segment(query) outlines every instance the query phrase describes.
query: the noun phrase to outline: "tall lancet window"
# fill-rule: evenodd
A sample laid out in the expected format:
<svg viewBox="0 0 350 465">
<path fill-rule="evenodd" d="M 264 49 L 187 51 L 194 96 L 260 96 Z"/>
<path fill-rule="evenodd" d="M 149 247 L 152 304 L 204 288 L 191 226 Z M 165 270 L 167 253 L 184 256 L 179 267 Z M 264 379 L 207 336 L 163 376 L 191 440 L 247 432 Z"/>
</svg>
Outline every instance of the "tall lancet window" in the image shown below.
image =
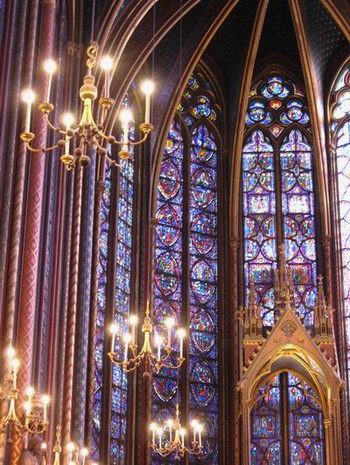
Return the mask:
<svg viewBox="0 0 350 465">
<path fill-rule="evenodd" d="M 272 73 L 254 85 L 251 91 L 245 122 L 245 135 L 242 158 L 242 187 L 244 228 L 244 280 L 245 290 L 249 285 L 249 279 L 253 278 L 258 297 L 258 303 L 261 308 L 264 326 L 272 326 L 275 318 L 274 273 L 277 266 L 277 245 L 284 243 L 288 265 L 292 272 L 295 289 L 294 299 L 299 314 L 306 326 L 311 326 L 313 319 L 313 309 L 316 297 L 316 257 L 313 164 L 310 119 L 305 96 L 302 90 L 288 78 L 278 73 Z"/>
<path fill-rule="evenodd" d="M 110 424 L 107 429 L 109 437 L 110 451 L 110 464 L 126 463 L 127 405 L 127 376 L 120 367 L 113 366 L 111 384 L 105 380 L 105 364 L 111 364 L 108 357 L 110 338 L 106 336 L 108 327 L 111 322 L 112 314 L 119 328 L 118 334 L 124 334 L 128 328 L 128 318 L 131 308 L 132 252 L 134 236 L 133 232 L 134 204 L 134 180 L 135 176 L 134 163 L 134 152 L 131 146 L 131 156 L 128 160 L 120 161 L 120 168 L 106 167 L 105 178 L 100 214 L 100 245 L 98 271 L 98 284 L 95 358 L 95 386 L 93 410 L 93 433 L 92 456 L 94 460 L 99 460 L 102 444 L 102 423 L 109 417 L 106 413 L 106 408 L 110 412 Z M 117 338 L 114 350 L 122 358 L 123 351 L 121 338 Z"/>
<path fill-rule="evenodd" d="M 186 425 L 192 417 L 201 418 L 205 425 L 204 453 L 202 459 L 190 457 L 190 463 L 218 464 L 219 415 L 218 328 L 218 223 L 217 219 L 219 142 L 216 128 L 221 114 L 215 94 L 209 82 L 198 72 L 191 76 L 169 132 L 161 163 L 157 197 L 157 223 L 155 241 L 155 276 L 153 309 L 157 331 L 161 333 L 161 324 L 168 315 L 174 317 L 178 324 L 190 327 L 185 350 L 185 367 L 180 370 L 178 380 L 176 371 L 163 369 L 154 379 L 153 400 L 153 418 L 158 422 L 165 421 L 174 414 L 176 403 L 180 403 L 182 422 Z M 163 460 L 154 453 L 152 463 L 176 463 L 173 456 Z"/>
<path fill-rule="evenodd" d="M 338 262 L 340 291 L 342 298 L 340 304 L 345 320 L 345 327 L 347 346 L 347 355 L 348 385 L 350 385 L 350 65 L 348 62 L 338 75 L 331 93 L 331 106 L 330 110 L 331 130 L 331 143 L 334 148 L 334 152 L 331 160 L 332 176 L 334 180 L 333 185 L 333 197 L 335 205 L 334 212 L 335 222 L 334 222 Z"/>
</svg>

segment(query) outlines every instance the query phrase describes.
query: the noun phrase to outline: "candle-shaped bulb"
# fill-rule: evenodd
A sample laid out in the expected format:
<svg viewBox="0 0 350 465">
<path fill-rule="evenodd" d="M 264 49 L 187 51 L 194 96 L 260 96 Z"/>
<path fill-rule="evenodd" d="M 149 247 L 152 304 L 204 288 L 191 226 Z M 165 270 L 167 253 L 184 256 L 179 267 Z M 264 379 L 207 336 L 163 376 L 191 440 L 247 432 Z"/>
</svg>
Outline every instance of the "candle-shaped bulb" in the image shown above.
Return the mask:
<svg viewBox="0 0 350 465">
<path fill-rule="evenodd" d="M 34 393 L 35 392 L 33 387 L 32 386 L 28 386 L 25 391 L 25 393 L 29 398 L 33 397 Z"/>
<path fill-rule="evenodd" d="M 101 68 L 105 71 L 111 71 L 113 67 L 113 60 L 110 56 L 106 55 L 103 55 L 100 60 L 100 64 Z"/>
<path fill-rule="evenodd" d="M 193 429 L 193 442 L 196 443 L 197 439 L 197 433 L 198 421 L 197 419 L 193 419 L 191 422 L 191 426 Z"/>
<path fill-rule="evenodd" d="M 116 323 L 112 323 L 109 327 L 109 330 L 112 336 L 111 347 L 111 352 L 114 353 L 115 339 L 119 329 L 117 324 Z"/>
<path fill-rule="evenodd" d="M 21 94 L 22 100 L 26 105 L 27 106 L 26 111 L 25 128 L 25 132 L 30 132 L 31 114 L 31 107 L 35 100 L 35 93 L 30 89 L 24 89 Z"/>
<path fill-rule="evenodd" d="M 150 422 L 149 428 L 152 434 L 152 445 L 155 445 L 155 439 L 156 431 L 157 431 L 159 427 L 158 427 L 157 423 L 153 422 L 151 424 Z"/>
<path fill-rule="evenodd" d="M 133 344 L 135 344 L 136 340 L 136 326 L 138 322 L 138 316 L 134 314 L 131 314 L 129 318 L 129 323 L 131 327 L 132 343 Z"/>
<path fill-rule="evenodd" d="M 67 112 L 68 113 L 64 113 L 62 119 L 63 123 L 65 126 L 67 132 L 71 127 L 71 126 L 74 122 L 74 117 L 71 113 Z M 65 137 L 65 154 L 68 155 L 70 151 L 70 138 L 67 133 Z"/>
<path fill-rule="evenodd" d="M 43 453 L 45 453 L 47 449 L 47 443 L 45 442 L 44 441 L 41 445 L 41 449 Z"/>
<path fill-rule="evenodd" d="M 84 447 L 83 447 L 80 452 L 80 455 L 85 458 L 86 457 L 88 456 L 89 452 L 88 448 Z"/>
<path fill-rule="evenodd" d="M 129 321 L 129 322 L 131 326 L 135 326 L 138 322 L 138 318 L 137 315 L 133 315 L 135 314 L 131 315 L 130 314 Z"/>
<path fill-rule="evenodd" d="M 123 337 L 124 342 L 125 346 L 124 351 L 124 362 L 127 362 L 128 356 L 128 348 L 130 343 L 132 339 L 132 337 L 130 333 L 125 333 Z"/>
<path fill-rule="evenodd" d="M 185 441 L 186 429 L 184 428 L 180 428 L 179 430 L 179 434 L 181 439 L 181 443 L 182 447 L 185 447 Z"/>
<path fill-rule="evenodd" d="M 13 371 L 17 371 L 20 365 L 20 362 L 18 358 L 13 358 L 11 361 L 11 367 Z"/>
<path fill-rule="evenodd" d="M 67 112 L 63 114 L 62 119 L 63 123 L 67 129 L 71 127 L 74 122 L 74 117 L 72 113 Z"/>
<path fill-rule="evenodd" d="M 44 69 L 47 74 L 51 75 L 55 73 L 57 69 L 57 63 L 52 59 L 46 59 L 43 65 Z"/>
<path fill-rule="evenodd" d="M 123 108 L 120 112 L 119 116 L 121 121 L 123 125 L 127 125 L 133 120 L 133 116 L 131 110 L 127 108 Z"/>
<path fill-rule="evenodd" d="M 168 331 L 168 335 L 167 345 L 169 349 L 171 346 L 171 338 L 172 328 L 174 327 L 175 323 L 175 319 L 172 317 L 168 317 L 167 319 L 166 317 L 165 324 L 166 326 Z"/>
<path fill-rule="evenodd" d="M 182 359 L 183 357 L 183 342 L 185 335 L 186 337 L 186 333 L 185 329 L 181 328 L 180 327 L 177 331 L 177 335 L 179 339 L 180 350 L 179 353 L 179 358 Z"/>
<path fill-rule="evenodd" d="M 46 91 L 45 100 L 46 103 L 50 102 L 50 97 L 52 82 L 52 77 L 55 72 L 57 69 L 57 65 L 55 61 L 51 59 L 47 59 L 44 63 L 44 68 L 45 72 L 49 75 Z"/>
<path fill-rule="evenodd" d="M 34 103 L 36 96 L 32 89 L 26 89 L 22 91 L 21 98 L 22 96 L 22 101 L 27 104 L 30 104 Z"/>
<path fill-rule="evenodd" d="M 75 444 L 73 442 L 69 442 L 66 447 L 68 452 L 70 453 L 74 452 L 75 448 Z"/>
<path fill-rule="evenodd" d="M 132 112 L 127 108 L 123 108 L 120 113 L 119 115 L 122 125 L 123 135 L 122 139 L 123 145 L 122 149 L 126 152 L 128 151 L 129 133 L 129 124 L 132 120 L 133 119 Z"/>
<path fill-rule="evenodd" d="M 27 417 L 30 413 L 32 408 L 32 403 L 28 400 L 23 403 L 23 407 L 25 411 Z"/>
<path fill-rule="evenodd" d="M 9 346 L 6 350 L 6 355 L 9 360 L 13 359 L 15 357 L 16 353 L 15 349 L 11 346 Z"/>
<path fill-rule="evenodd" d="M 203 424 L 199 423 L 198 423 L 197 428 L 198 436 L 199 438 L 198 439 L 200 449 L 202 446 L 202 433 L 204 429 L 204 428 Z"/>
<path fill-rule="evenodd" d="M 105 55 L 101 58 L 100 63 L 100 67 L 104 70 L 105 74 L 105 84 L 104 89 L 105 97 L 109 98 L 110 77 L 110 71 L 112 70 L 113 66 L 113 61 L 111 57 L 107 55 Z"/>
<path fill-rule="evenodd" d="M 141 84 L 141 88 L 145 95 L 145 123 L 149 124 L 150 120 L 150 102 L 151 96 L 154 90 L 154 85 L 153 81 L 147 79 Z"/>
<path fill-rule="evenodd" d="M 157 348 L 157 358 L 159 362 L 161 359 L 161 345 L 162 347 L 163 338 L 157 333 L 155 333 L 154 341 L 155 345 Z"/>
</svg>

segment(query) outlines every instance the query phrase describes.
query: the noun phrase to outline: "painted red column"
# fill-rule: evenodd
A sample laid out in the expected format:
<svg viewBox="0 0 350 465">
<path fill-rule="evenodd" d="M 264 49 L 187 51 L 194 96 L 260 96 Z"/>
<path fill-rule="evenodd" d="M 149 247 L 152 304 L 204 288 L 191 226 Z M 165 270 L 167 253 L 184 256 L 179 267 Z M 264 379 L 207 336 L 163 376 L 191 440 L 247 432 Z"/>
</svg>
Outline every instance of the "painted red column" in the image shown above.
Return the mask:
<svg viewBox="0 0 350 465">
<path fill-rule="evenodd" d="M 42 152 L 34 155 L 28 154 L 30 158 L 28 174 L 28 192 L 26 206 L 24 213 L 25 219 L 23 246 L 22 275 L 21 275 L 17 335 L 17 347 L 19 356 L 21 360 L 21 367 L 19 372 L 18 383 L 20 389 L 31 383 L 34 339 L 34 331 L 36 307 L 40 242 L 43 186 L 44 182 L 45 156 Z M 52 53 L 55 35 L 55 22 L 56 4 L 54 0 L 44 0 L 42 4 L 41 19 L 41 32 L 39 42 L 39 68 L 44 59 L 51 57 Z M 37 114 L 34 120 L 34 129 L 35 137 L 34 144 L 37 148 L 46 144 L 47 130 L 45 119 L 41 114 Z M 22 445 L 21 437 L 16 435 L 11 451 L 11 465 L 16 465 L 20 457 Z M 44 100 L 47 83 L 47 76 L 41 71 L 37 86 L 39 102 Z"/>
</svg>

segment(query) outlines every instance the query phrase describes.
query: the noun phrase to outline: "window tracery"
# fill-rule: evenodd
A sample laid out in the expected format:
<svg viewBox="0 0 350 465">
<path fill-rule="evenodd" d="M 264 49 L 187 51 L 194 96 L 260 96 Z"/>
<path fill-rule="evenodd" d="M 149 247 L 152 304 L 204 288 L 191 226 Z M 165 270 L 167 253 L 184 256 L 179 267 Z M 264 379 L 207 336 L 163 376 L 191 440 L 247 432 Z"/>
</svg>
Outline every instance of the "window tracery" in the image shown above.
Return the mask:
<svg viewBox="0 0 350 465">
<path fill-rule="evenodd" d="M 169 133 L 161 164 L 157 198 L 157 222 L 155 240 L 155 279 L 153 308 L 157 332 L 161 332 L 160 324 L 167 316 L 173 316 L 179 325 L 188 322 L 190 333 L 187 339 L 187 365 L 185 369 L 188 374 L 189 389 L 184 388 L 187 379 L 180 379 L 180 389 L 177 388 L 177 372 L 163 368 L 154 379 L 153 406 L 153 418 L 160 423 L 175 413 L 175 404 L 180 401 L 182 414 L 191 417 L 203 418 L 205 425 L 204 453 L 202 458 L 190 458 L 191 463 L 218 464 L 218 416 L 219 412 L 218 387 L 218 246 L 217 228 L 218 140 L 215 129 L 220 113 L 211 84 L 199 73 L 194 73 L 190 78 Z M 165 463 L 154 455 L 153 463 Z"/>
<path fill-rule="evenodd" d="M 264 326 L 272 327 L 275 317 L 274 274 L 277 267 L 277 244 L 285 243 L 287 262 L 292 272 L 295 288 L 294 297 L 297 310 L 305 325 L 309 327 L 313 324 L 313 309 L 316 299 L 316 271 L 315 212 L 312 151 L 310 138 L 311 128 L 306 99 L 302 91 L 294 82 L 278 73 L 272 73 L 257 83 L 251 90 L 245 122 L 245 139 L 242 158 L 242 181 L 244 232 L 244 284 L 246 290 L 252 276 L 258 296 L 258 303 L 261 308 Z"/>
</svg>

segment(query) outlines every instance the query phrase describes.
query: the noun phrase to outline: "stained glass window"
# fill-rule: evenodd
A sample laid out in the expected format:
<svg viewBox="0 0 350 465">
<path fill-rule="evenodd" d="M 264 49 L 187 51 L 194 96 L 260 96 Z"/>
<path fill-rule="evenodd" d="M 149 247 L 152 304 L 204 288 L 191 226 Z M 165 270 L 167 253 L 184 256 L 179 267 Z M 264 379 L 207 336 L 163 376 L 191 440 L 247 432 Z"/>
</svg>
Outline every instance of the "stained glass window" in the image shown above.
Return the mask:
<svg viewBox="0 0 350 465">
<path fill-rule="evenodd" d="M 215 100 L 212 87 L 199 72 L 191 76 L 178 109 L 177 115 L 170 129 L 161 165 L 157 199 L 156 256 L 154 296 L 154 315 L 158 325 L 168 316 L 174 316 L 178 323 L 184 325 L 188 322 L 190 331 L 186 350 L 189 360 L 182 372 L 189 372 L 189 394 L 185 399 L 183 389 L 177 390 L 177 372 L 165 369 L 154 379 L 153 416 L 158 422 L 174 414 L 175 403 L 180 400 L 184 423 L 194 417 L 203 419 L 205 424 L 204 454 L 201 458 L 190 457 L 190 463 L 218 464 L 218 416 L 219 412 L 218 395 L 218 282 L 217 197 L 218 143 L 214 128 L 220 117 L 220 110 Z M 153 454 L 153 463 L 175 463 L 173 458 L 163 460 Z M 184 417 L 189 409 L 189 418 Z"/>
<path fill-rule="evenodd" d="M 245 138 L 242 159 L 242 184 L 244 231 L 244 284 L 247 289 L 250 277 L 253 277 L 265 326 L 272 326 L 274 322 L 274 271 L 278 265 L 277 245 L 284 243 L 288 265 L 292 272 L 295 289 L 294 299 L 297 310 L 305 325 L 311 327 L 313 320 L 313 307 L 315 303 L 317 286 L 316 281 L 317 266 L 316 259 L 314 190 L 310 119 L 306 99 L 301 89 L 290 80 L 278 74 L 271 74 L 253 87 L 250 95 L 245 122 Z"/>
<path fill-rule="evenodd" d="M 284 372 L 276 376 L 269 382 L 260 387 L 255 398 L 255 402 L 250 415 L 250 451 L 251 465 L 280 465 L 284 463 L 283 457 L 289 457 L 287 465 L 323 465 L 325 461 L 325 455 L 323 417 L 320 401 L 316 392 L 308 383 L 293 374 Z"/>
<path fill-rule="evenodd" d="M 105 355 L 104 351 L 109 349 L 104 347 L 106 328 L 110 323 L 105 317 L 107 301 L 106 297 L 107 287 L 107 272 L 108 260 L 113 260 L 115 270 L 114 309 L 115 321 L 118 325 L 122 335 L 127 329 L 127 321 L 130 309 L 131 289 L 132 237 L 133 224 L 134 184 L 134 155 L 132 147 L 130 158 L 121 162 L 120 171 L 107 167 L 105 175 L 105 183 L 100 212 L 100 247 L 98 271 L 98 302 L 96 332 L 95 367 L 95 392 L 94 397 L 92 457 L 98 461 L 101 436 L 103 380 L 103 362 Z M 110 442 L 110 460 L 111 464 L 125 463 L 126 455 L 125 447 L 127 423 L 126 419 L 127 407 L 127 376 L 120 367 L 113 366 L 112 373 L 112 384 L 110 404 L 111 422 L 109 430 Z M 116 231 L 116 249 L 115 254 L 110 252 L 110 230 Z M 117 338 L 115 348 L 116 352 L 122 354 L 122 341 Z M 112 182 L 118 185 L 118 189 L 112 189 Z M 115 209 L 112 208 L 112 202 L 115 202 Z M 129 136 L 133 137 L 133 128 Z M 116 212 L 113 217 L 112 211 Z M 115 227 L 111 226 L 114 221 Z"/>
<path fill-rule="evenodd" d="M 336 236 L 340 239 L 337 242 L 338 256 L 340 263 L 339 267 L 340 271 L 339 280 L 342 293 L 342 302 L 340 302 L 345 320 L 345 327 L 347 347 L 348 386 L 350 386 L 350 194 L 350 124 L 350 66 L 346 65 L 342 70 L 335 83 L 333 91 L 331 95 L 331 106 L 330 110 L 331 124 L 331 141 L 335 149 L 334 158 L 332 161 L 333 176 L 335 188 L 333 192 L 333 197 L 335 201 L 336 207 L 334 211 L 335 215 Z"/>
</svg>

